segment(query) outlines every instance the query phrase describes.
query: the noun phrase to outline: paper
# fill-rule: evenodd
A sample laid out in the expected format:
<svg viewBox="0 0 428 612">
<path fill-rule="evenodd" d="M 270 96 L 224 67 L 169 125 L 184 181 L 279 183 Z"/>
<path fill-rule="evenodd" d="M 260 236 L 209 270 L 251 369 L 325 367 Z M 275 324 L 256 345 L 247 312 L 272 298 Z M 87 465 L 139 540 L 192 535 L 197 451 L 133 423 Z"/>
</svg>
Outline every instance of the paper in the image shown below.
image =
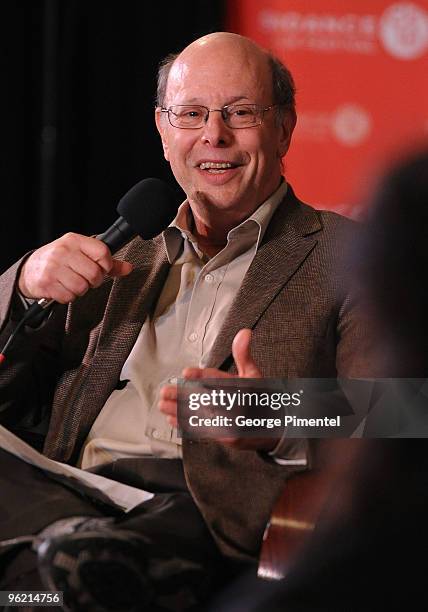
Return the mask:
<svg viewBox="0 0 428 612">
<path fill-rule="evenodd" d="M 139 504 L 152 498 L 154 494 L 128 485 L 123 484 L 102 476 L 88 472 L 72 466 L 52 460 L 44 456 L 5 428 L 0 425 L 0 447 L 30 464 L 40 468 L 45 471 L 73 478 L 94 489 L 100 491 L 106 496 L 115 504 L 127 512 L 131 510 Z"/>
</svg>

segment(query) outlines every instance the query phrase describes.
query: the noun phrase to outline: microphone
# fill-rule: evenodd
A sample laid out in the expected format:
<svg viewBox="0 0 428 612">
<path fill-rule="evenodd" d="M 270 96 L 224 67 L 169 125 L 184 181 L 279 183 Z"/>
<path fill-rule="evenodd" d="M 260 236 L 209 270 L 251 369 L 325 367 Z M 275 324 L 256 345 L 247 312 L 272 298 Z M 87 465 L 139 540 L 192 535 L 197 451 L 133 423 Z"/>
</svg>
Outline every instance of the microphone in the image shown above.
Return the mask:
<svg viewBox="0 0 428 612">
<path fill-rule="evenodd" d="M 149 178 L 141 181 L 131 188 L 120 200 L 117 207 L 117 211 L 120 216 L 110 228 L 96 237 L 107 245 L 112 253 L 116 252 L 137 235 L 146 240 L 153 238 L 169 225 L 177 211 L 177 199 L 173 190 L 164 182 L 155 178 Z M 148 201 L 148 205 L 143 204 Z"/>
<path fill-rule="evenodd" d="M 175 193 L 165 182 L 155 178 L 148 178 L 141 181 L 132 187 L 120 200 L 117 207 L 117 211 L 120 216 L 106 231 L 96 237 L 108 246 L 112 254 L 121 248 L 137 235 L 146 240 L 153 238 L 169 225 L 177 211 L 177 206 Z M 41 298 L 31 305 L 25 314 L 28 318 L 25 323 L 35 318 L 56 302 L 46 298 Z M 144 201 L 150 202 L 149 206 L 144 206 Z"/>
<path fill-rule="evenodd" d="M 112 254 L 121 248 L 138 235 L 145 240 L 153 238 L 169 225 L 176 214 L 178 208 L 176 195 L 172 188 L 164 182 L 155 178 L 149 178 L 141 181 L 131 188 L 120 200 L 117 207 L 117 211 L 120 215 L 110 228 L 95 237 L 108 246 Z M 19 330 L 35 320 L 39 325 L 48 313 L 51 306 L 55 304 L 55 300 L 42 298 L 34 302 L 26 312 L 9 338 L 0 354 L 0 365 L 5 359 L 5 353 L 10 347 Z"/>
</svg>

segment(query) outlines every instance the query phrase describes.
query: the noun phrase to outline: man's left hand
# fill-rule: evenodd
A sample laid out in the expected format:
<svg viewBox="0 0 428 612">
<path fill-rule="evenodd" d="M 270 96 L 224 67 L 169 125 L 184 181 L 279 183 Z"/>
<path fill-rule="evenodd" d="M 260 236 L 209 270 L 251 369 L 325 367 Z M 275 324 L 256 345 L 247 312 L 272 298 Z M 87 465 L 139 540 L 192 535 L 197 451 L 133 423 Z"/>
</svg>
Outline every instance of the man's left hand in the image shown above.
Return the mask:
<svg viewBox="0 0 428 612">
<path fill-rule="evenodd" d="M 250 329 L 241 329 L 236 335 L 233 341 L 232 348 L 232 353 L 238 373 L 236 375 L 225 372 L 215 368 L 187 368 L 183 370 L 182 375 L 187 380 L 192 380 L 212 378 L 262 378 L 261 372 L 251 356 L 250 346 L 252 333 Z M 160 393 L 159 408 L 167 417 L 168 422 L 174 427 L 178 427 L 177 410 L 177 397 L 178 393 L 176 385 L 168 385 L 161 388 Z M 218 442 L 237 449 L 246 450 L 262 450 L 267 451 L 272 450 L 278 441 L 274 439 L 259 439 L 235 437 L 226 438 L 218 439 Z"/>
</svg>

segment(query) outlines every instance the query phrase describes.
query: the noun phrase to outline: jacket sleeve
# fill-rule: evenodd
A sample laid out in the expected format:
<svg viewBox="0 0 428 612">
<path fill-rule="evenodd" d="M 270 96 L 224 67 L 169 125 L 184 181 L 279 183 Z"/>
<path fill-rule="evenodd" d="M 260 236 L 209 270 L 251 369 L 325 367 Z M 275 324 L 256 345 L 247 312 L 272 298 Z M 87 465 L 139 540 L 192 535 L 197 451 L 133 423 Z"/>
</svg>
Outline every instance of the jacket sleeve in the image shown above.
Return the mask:
<svg viewBox="0 0 428 612">
<path fill-rule="evenodd" d="M 49 420 L 49 412 L 53 394 L 61 369 L 61 348 L 66 310 L 66 306 L 56 306 L 55 310 L 38 328 L 24 327 L 17 337 L 0 369 L 0 423 L 31 442 L 34 435 L 43 437 Z M 24 312 L 24 307 L 16 291 L 16 283 L 20 270 L 28 255 L 26 255 L 0 276 L 0 347 L 3 347 Z"/>
</svg>

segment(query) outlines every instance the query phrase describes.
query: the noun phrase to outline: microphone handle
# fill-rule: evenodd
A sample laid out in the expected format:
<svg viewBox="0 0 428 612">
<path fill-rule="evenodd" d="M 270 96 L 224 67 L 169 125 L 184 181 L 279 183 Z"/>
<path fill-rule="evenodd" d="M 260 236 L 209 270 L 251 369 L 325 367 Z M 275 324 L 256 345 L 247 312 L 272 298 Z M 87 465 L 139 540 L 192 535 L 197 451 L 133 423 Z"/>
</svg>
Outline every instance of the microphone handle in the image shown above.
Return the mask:
<svg viewBox="0 0 428 612">
<path fill-rule="evenodd" d="M 23 317 L 26 323 L 33 320 L 33 319 L 37 320 L 39 316 L 43 313 L 44 314 L 43 319 L 48 313 L 49 309 L 52 305 L 56 303 L 54 299 L 41 298 L 32 304 L 26 311 Z"/>
<path fill-rule="evenodd" d="M 0 355 L 0 367 L 6 359 L 6 354 L 14 342 L 21 329 L 26 325 L 34 328 L 41 324 L 43 320 L 49 312 L 49 307 L 56 302 L 45 298 L 41 298 L 32 304 L 26 311 L 1 350 Z"/>
</svg>

